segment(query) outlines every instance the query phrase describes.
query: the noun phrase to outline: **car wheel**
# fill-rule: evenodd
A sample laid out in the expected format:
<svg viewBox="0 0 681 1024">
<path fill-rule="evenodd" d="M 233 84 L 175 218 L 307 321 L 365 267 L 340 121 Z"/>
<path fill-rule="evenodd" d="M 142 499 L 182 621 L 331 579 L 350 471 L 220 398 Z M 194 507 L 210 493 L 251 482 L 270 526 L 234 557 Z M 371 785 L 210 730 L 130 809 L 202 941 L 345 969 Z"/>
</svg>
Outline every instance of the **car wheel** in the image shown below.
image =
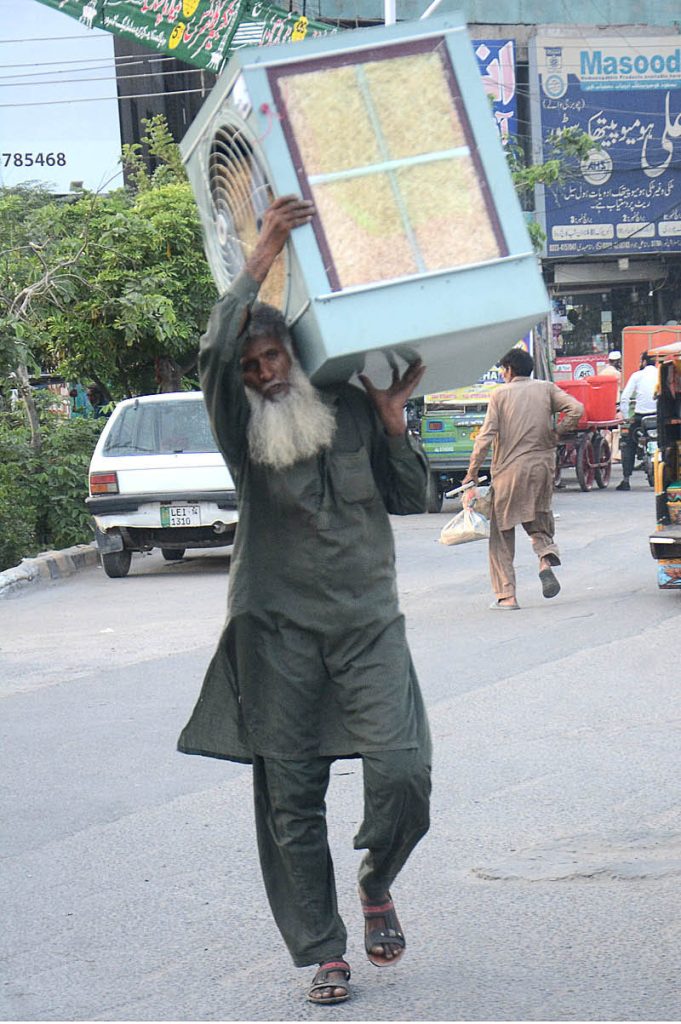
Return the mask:
<svg viewBox="0 0 681 1024">
<path fill-rule="evenodd" d="M 101 556 L 103 568 L 107 576 L 111 578 L 121 578 L 127 575 L 131 565 L 132 551 L 126 549 L 117 552 L 103 553 Z"/>
<path fill-rule="evenodd" d="M 162 554 L 163 558 L 167 561 L 177 561 L 183 558 L 185 553 L 185 549 L 179 548 L 181 549 L 162 549 Z"/>
</svg>

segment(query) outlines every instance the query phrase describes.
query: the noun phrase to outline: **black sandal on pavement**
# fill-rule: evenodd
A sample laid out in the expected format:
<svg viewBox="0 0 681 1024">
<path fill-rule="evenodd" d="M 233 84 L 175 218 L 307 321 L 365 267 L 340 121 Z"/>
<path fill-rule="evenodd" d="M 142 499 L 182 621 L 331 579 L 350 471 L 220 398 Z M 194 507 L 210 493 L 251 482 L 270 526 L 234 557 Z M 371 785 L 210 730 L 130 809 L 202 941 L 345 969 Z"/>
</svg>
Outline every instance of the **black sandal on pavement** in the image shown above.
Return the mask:
<svg viewBox="0 0 681 1024">
<path fill-rule="evenodd" d="M 380 903 L 374 903 L 360 894 L 360 898 L 365 921 L 365 951 L 370 962 L 376 966 L 387 966 L 396 963 L 402 956 L 406 947 L 406 941 L 389 892 L 386 899 Z M 379 945 L 387 945 L 399 947 L 390 958 L 380 956 L 373 951 L 373 947 Z M 384 923 L 382 928 L 371 928 L 371 922 L 381 918 Z"/>
<path fill-rule="evenodd" d="M 554 598 L 560 591 L 561 587 L 557 578 L 550 567 L 539 571 L 539 576 L 542 586 L 542 593 L 545 598 Z"/>
<path fill-rule="evenodd" d="M 308 993 L 308 1000 L 313 1003 L 323 1005 L 336 1004 L 347 1000 L 350 996 L 349 982 L 351 975 L 351 970 L 346 961 L 341 959 L 325 962 L 320 964 Z M 313 993 L 324 989 L 343 989 L 345 994 L 322 997 L 315 997 Z M 345 976 L 345 981 L 330 980 L 330 975 L 341 971 Z"/>
</svg>

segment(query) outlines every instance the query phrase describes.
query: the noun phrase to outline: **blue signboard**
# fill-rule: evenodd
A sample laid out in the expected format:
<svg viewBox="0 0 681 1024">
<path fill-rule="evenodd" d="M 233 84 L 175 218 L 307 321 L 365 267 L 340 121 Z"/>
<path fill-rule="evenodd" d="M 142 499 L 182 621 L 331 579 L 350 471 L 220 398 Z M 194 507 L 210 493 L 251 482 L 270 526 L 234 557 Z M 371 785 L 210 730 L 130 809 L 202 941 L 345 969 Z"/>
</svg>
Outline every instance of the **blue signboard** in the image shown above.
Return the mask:
<svg viewBox="0 0 681 1024">
<path fill-rule="evenodd" d="M 502 143 L 506 144 L 509 140 L 517 135 L 516 78 L 515 69 L 515 44 L 513 39 L 495 39 L 493 40 L 473 40 L 474 51 L 482 77 L 483 85 L 487 94 L 491 98 L 494 117 L 499 131 Z"/>
<path fill-rule="evenodd" d="M 594 147 L 587 158 L 575 166 L 562 183 L 546 190 L 538 202 L 538 214 L 545 217 L 546 255 L 555 256 L 656 254 L 681 249 L 681 37 L 619 36 L 593 38 L 543 34 L 540 29 L 532 53 L 534 153 L 544 160 L 549 154 L 548 140 L 550 133 L 577 126 L 594 139 Z"/>
</svg>

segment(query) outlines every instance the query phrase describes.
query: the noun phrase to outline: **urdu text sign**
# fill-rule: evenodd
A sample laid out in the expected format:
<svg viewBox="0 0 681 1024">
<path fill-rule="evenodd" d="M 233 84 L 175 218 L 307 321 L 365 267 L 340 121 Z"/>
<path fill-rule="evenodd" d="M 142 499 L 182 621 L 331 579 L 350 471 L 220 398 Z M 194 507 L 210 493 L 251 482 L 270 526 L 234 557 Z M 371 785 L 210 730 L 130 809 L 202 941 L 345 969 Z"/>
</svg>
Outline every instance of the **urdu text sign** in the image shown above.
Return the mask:
<svg viewBox="0 0 681 1024">
<path fill-rule="evenodd" d="M 590 155 L 561 184 L 544 190 L 548 256 L 627 255 L 681 250 L 681 37 L 605 37 L 595 39 L 573 36 L 539 35 L 535 41 L 532 79 L 545 159 L 547 139 L 550 132 L 575 126 L 590 134 L 596 143 Z"/>
</svg>

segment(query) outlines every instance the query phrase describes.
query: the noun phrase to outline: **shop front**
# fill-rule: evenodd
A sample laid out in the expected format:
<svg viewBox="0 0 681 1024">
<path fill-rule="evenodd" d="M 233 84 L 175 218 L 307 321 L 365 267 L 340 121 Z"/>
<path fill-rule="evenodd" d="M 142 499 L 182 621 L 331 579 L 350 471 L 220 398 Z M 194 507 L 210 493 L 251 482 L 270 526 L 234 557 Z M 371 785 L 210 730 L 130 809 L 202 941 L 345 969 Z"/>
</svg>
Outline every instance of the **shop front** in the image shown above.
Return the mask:
<svg viewBox="0 0 681 1024">
<path fill-rule="evenodd" d="M 551 325 L 553 357 L 606 354 L 612 350 L 622 350 L 622 329 L 634 325 L 663 324 L 681 322 L 681 256 L 670 255 L 663 260 L 638 260 L 620 259 L 600 262 L 588 261 L 569 263 L 545 261 L 544 268 L 552 303 Z"/>
</svg>

